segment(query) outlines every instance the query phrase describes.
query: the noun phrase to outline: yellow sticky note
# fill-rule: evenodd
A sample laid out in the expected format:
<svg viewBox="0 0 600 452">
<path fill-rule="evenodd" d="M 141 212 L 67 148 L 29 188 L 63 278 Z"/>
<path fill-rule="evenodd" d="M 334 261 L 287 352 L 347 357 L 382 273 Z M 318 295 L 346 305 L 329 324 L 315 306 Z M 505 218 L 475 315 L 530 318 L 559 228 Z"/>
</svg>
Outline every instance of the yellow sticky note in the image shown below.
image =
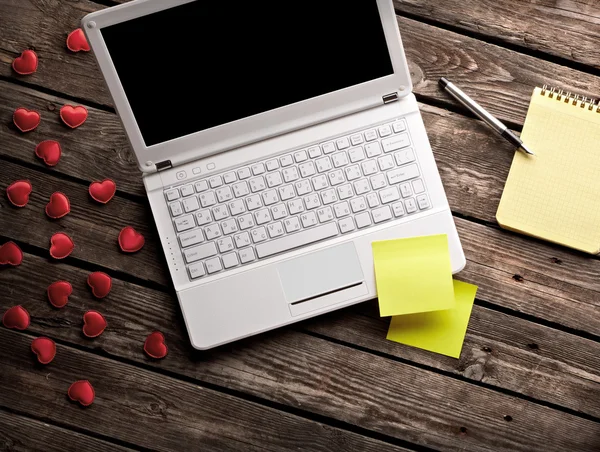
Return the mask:
<svg viewBox="0 0 600 452">
<path fill-rule="evenodd" d="M 387 339 L 393 341 L 452 357 L 459 358 L 477 290 L 477 286 L 458 281 L 453 281 L 456 305 L 453 309 L 406 315 L 393 317 L 387 335 Z"/>
<path fill-rule="evenodd" d="M 380 312 L 380 316 L 392 316 L 440 310 L 453 308 L 455 304 L 448 240 L 446 235 L 427 236 L 372 242 L 376 281 Z"/>
</svg>

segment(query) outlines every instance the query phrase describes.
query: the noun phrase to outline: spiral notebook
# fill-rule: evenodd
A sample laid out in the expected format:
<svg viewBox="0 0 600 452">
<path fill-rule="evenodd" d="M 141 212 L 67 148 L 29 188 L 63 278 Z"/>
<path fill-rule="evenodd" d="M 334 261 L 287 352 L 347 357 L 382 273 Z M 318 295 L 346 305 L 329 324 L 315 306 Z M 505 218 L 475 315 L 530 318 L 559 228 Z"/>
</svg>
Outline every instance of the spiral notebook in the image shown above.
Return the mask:
<svg viewBox="0 0 600 452">
<path fill-rule="evenodd" d="M 522 140 L 536 155 L 528 156 L 520 152 L 516 152 L 496 216 L 498 223 L 504 228 L 594 254 L 600 253 L 600 105 L 594 100 L 544 86 L 534 90 L 521 136 Z"/>
</svg>

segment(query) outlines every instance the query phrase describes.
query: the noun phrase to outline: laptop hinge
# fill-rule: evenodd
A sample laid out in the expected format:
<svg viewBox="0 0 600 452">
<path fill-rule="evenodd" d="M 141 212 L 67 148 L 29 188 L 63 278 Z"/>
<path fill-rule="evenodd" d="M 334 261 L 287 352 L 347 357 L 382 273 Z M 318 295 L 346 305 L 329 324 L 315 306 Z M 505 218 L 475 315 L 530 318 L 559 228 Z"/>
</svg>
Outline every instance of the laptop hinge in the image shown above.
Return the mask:
<svg viewBox="0 0 600 452">
<path fill-rule="evenodd" d="M 398 93 L 396 92 L 392 92 L 394 93 L 385 94 L 387 95 L 382 96 L 383 102 L 385 104 L 386 104 L 397 101 L 398 99 Z"/>
<path fill-rule="evenodd" d="M 170 160 L 167 160 L 156 163 L 156 165 L 157 171 L 161 171 L 167 169 L 172 168 L 172 164 Z"/>
</svg>

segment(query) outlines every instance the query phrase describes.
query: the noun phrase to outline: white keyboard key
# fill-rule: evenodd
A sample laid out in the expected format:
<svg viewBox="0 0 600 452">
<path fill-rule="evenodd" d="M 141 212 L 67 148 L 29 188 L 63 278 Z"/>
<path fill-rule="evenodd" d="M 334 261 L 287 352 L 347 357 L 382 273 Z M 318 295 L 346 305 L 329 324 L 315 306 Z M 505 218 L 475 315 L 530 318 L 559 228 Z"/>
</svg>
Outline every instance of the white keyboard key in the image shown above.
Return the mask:
<svg viewBox="0 0 600 452">
<path fill-rule="evenodd" d="M 413 213 L 417 211 L 417 206 L 415 202 L 414 198 L 410 198 L 406 200 L 405 199 L 406 211 L 409 213 Z"/>
<path fill-rule="evenodd" d="M 256 193 L 265 189 L 266 185 L 264 177 L 260 176 L 249 180 L 250 189 L 252 193 Z"/>
<path fill-rule="evenodd" d="M 203 226 L 211 222 L 212 222 L 212 220 L 211 215 L 209 210 L 203 210 L 195 214 L 196 218 L 196 220 L 199 226 Z"/>
<path fill-rule="evenodd" d="M 237 177 L 235 172 L 228 172 L 230 173 L 226 173 L 223 177 L 224 182 L 227 184 L 229 184 L 233 183 L 237 181 Z"/>
<path fill-rule="evenodd" d="M 215 195 L 216 194 L 212 191 L 208 191 L 210 192 L 206 192 L 199 195 L 200 202 L 203 208 L 209 207 L 216 204 L 217 203 Z"/>
<path fill-rule="evenodd" d="M 370 212 L 363 212 L 359 214 L 355 216 L 355 218 L 357 226 L 359 229 L 364 228 L 371 225 L 372 224 L 371 217 L 369 213 Z"/>
<path fill-rule="evenodd" d="M 254 176 L 258 176 L 262 174 L 266 171 L 265 167 L 263 163 L 257 163 L 251 166 L 251 168 L 252 172 Z"/>
<path fill-rule="evenodd" d="M 321 195 L 323 204 L 326 205 L 331 204 L 338 201 L 338 198 L 335 189 L 330 189 L 322 192 Z"/>
<path fill-rule="evenodd" d="M 239 225 L 241 230 L 245 230 L 253 227 L 256 225 L 254 219 L 254 217 L 250 214 L 245 214 L 238 218 Z"/>
<path fill-rule="evenodd" d="M 340 201 L 341 200 L 343 200 L 351 198 L 354 194 L 352 187 L 350 184 L 346 184 L 339 186 L 337 189 Z"/>
<path fill-rule="evenodd" d="M 245 167 L 246 168 L 242 168 L 238 169 L 237 173 L 240 180 L 243 180 L 248 178 L 251 177 L 251 173 L 249 168 Z"/>
<path fill-rule="evenodd" d="M 362 147 L 357 147 L 348 151 L 349 158 L 351 163 L 355 163 L 361 161 L 365 159 L 365 155 L 364 151 Z"/>
<path fill-rule="evenodd" d="M 337 170 L 329 173 L 328 172 L 329 181 L 332 186 L 335 186 L 343 183 L 346 181 L 343 173 L 342 170 Z"/>
<path fill-rule="evenodd" d="M 365 138 L 367 142 L 375 140 L 378 138 L 376 131 L 373 129 L 372 129 L 365 132 Z"/>
<path fill-rule="evenodd" d="M 352 217 L 348 217 L 339 221 L 339 225 L 341 233 L 347 233 L 352 231 L 356 229 L 353 218 Z"/>
<path fill-rule="evenodd" d="M 361 212 L 367 209 L 367 204 L 365 198 L 361 196 L 353 199 L 350 202 L 353 213 L 356 213 Z"/>
<path fill-rule="evenodd" d="M 269 188 L 277 187 L 283 183 L 282 174 L 278 171 L 267 174 L 266 178 L 267 184 Z"/>
<path fill-rule="evenodd" d="M 393 204 L 392 204 L 391 208 L 392 207 L 394 214 L 395 217 L 400 217 L 406 214 L 405 213 L 403 202 L 398 202 Z"/>
<path fill-rule="evenodd" d="M 167 201 L 173 201 L 179 198 L 180 196 L 178 189 L 173 189 L 166 191 L 165 194 Z"/>
<path fill-rule="evenodd" d="M 263 201 L 265 206 L 269 206 L 278 202 L 279 200 L 276 190 L 269 190 L 262 193 L 262 195 Z"/>
<path fill-rule="evenodd" d="M 238 228 L 237 223 L 235 219 L 232 218 L 221 223 L 221 228 L 223 232 L 224 235 L 228 235 L 234 233 L 238 231 Z"/>
<path fill-rule="evenodd" d="M 282 156 L 280 159 L 281 166 L 284 167 L 285 167 L 289 166 L 293 164 L 293 160 L 291 155 L 285 155 L 287 156 Z"/>
<path fill-rule="evenodd" d="M 258 227 L 260 228 L 253 229 L 251 232 L 252 238 L 254 243 L 258 243 L 267 240 L 267 235 L 265 227 Z"/>
<path fill-rule="evenodd" d="M 385 177 L 383 174 L 377 174 L 373 176 L 371 176 L 370 181 L 372 186 L 374 190 L 377 190 L 386 186 L 386 182 Z"/>
<path fill-rule="evenodd" d="M 381 146 L 380 146 L 379 142 L 374 142 L 366 145 L 365 148 L 366 153 L 369 158 L 372 158 L 382 154 Z"/>
<path fill-rule="evenodd" d="M 283 218 L 287 216 L 287 209 L 285 204 L 281 203 L 271 208 L 271 212 L 274 220 L 278 220 Z"/>
<path fill-rule="evenodd" d="M 284 169 L 283 172 L 283 178 L 286 183 L 288 183 L 292 182 L 300 178 L 297 168 L 294 165 L 293 167 L 289 167 Z"/>
<path fill-rule="evenodd" d="M 299 165 L 300 174 L 301 174 L 303 178 L 306 178 L 312 176 L 317 173 L 316 172 L 315 166 L 313 162 L 314 161 L 308 161 Z"/>
<path fill-rule="evenodd" d="M 397 201 L 400 199 L 400 195 L 396 186 L 392 186 L 379 192 L 381 201 L 382 204 L 386 204 L 392 202 Z"/>
<path fill-rule="evenodd" d="M 379 196 L 375 193 L 370 193 L 366 195 L 367 205 L 368 203 L 369 208 L 373 208 L 376 207 L 380 204 L 379 200 Z"/>
<path fill-rule="evenodd" d="M 392 157 L 388 155 L 384 155 L 386 156 L 379 157 L 377 160 L 381 171 L 386 171 L 394 167 L 395 166 L 394 161 Z"/>
<path fill-rule="evenodd" d="M 338 235 L 339 231 L 335 222 L 329 222 L 329 223 L 290 235 L 286 236 L 263 243 L 256 246 L 256 251 L 259 257 L 259 259 L 290 250 Z"/>
<path fill-rule="evenodd" d="M 329 157 L 324 157 L 315 161 L 318 173 L 322 173 L 328 171 L 332 169 L 332 165 L 331 160 Z"/>
<path fill-rule="evenodd" d="M 317 215 L 320 223 L 324 223 L 328 221 L 333 220 L 334 216 L 331 207 L 327 206 L 328 207 L 323 207 L 317 210 Z"/>
<path fill-rule="evenodd" d="M 314 212 L 310 211 L 300 215 L 300 217 L 302 224 L 303 228 L 308 228 L 316 225 L 318 222 L 316 214 Z"/>
<path fill-rule="evenodd" d="M 196 210 L 200 208 L 198 200 L 195 196 L 193 197 L 187 198 L 182 201 L 183 206 L 185 213 L 189 213 Z"/>
<path fill-rule="evenodd" d="M 295 191 L 292 185 L 286 185 L 284 186 L 279 188 L 279 194 L 282 201 L 285 201 L 295 197 Z"/>
<path fill-rule="evenodd" d="M 242 248 L 251 245 L 251 241 L 250 236 L 248 232 L 243 232 L 235 235 L 234 238 L 235 243 L 238 248 Z"/>
<path fill-rule="evenodd" d="M 204 241 L 203 234 L 200 228 L 192 231 L 184 233 L 179 236 L 179 241 L 182 248 L 198 244 Z"/>
<path fill-rule="evenodd" d="M 351 136 L 350 139 L 352 145 L 355 146 L 362 144 L 364 142 L 362 134 L 359 133 Z"/>
<path fill-rule="evenodd" d="M 222 254 L 226 252 L 230 251 L 234 249 L 234 245 L 233 240 L 231 237 L 225 237 L 218 240 L 217 241 L 217 246 L 220 254 L 221 253 Z"/>
<path fill-rule="evenodd" d="M 399 133 L 404 131 L 405 129 L 406 131 L 406 125 L 404 120 L 398 120 L 392 124 L 392 126 L 394 133 Z"/>
<path fill-rule="evenodd" d="M 371 189 L 369 185 L 369 183 L 366 179 L 362 179 L 355 182 L 354 183 L 354 188 L 356 192 L 357 195 L 361 195 L 366 193 L 370 191 Z"/>
<path fill-rule="evenodd" d="M 336 140 L 336 145 L 339 151 L 347 148 L 350 147 L 350 144 L 347 137 L 344 137 Z"/>
<path fill-rule="evenodd" d="M 270 210 L 268 209 L 261 209 L 255 213 L 255 217 L 257 225 L 262 225 L 267 223 L 271 221 L 271 217 Z"/>
<path fill-rule="evenodd" d="M 215 257 L 206 261 L 206 268 L 208 273 L 211 274 L 221 271 L 223 269 L 220 258 L 219 257 Z"/>
<path fill-rule="evenodd" d="M 279 237 L 280 236 L 284 235 L 284 231 L 283 224 L 280 222 L 274 222 L 276 223 L 272 223 L 267 226 L 267 230 L 270 237 L 271 238 Z"/>
<path fill-rule="evenodd" d="M 279 168 L 279 162 L 277 159 L 273 159 L 266 162 L 266 167 L 268 171 L 273 171 Z"/>
<path fill-rule="evenodd" d="M 374 223 L 380 223 L 391 219 L 392 215 L 391 210 L 389 206 L 383 206 L 372 211 L 373 219 Z"/>
<path fill-rule="evenodd" d="M 249 194 L 250 192 L 248 185 L 246 181 L 242 181 L 233 185 L 233 191 L 236 198 L 244 197 L 245 196 Z"/>
<path fill-rule="evenodd" d="M 228 217 L 229 213 L 228 209 L 226 205 L 218 205 L 212 209 L 213 216 L 216 222 L 224 219 Z"/>
<path fill-rule="evenodd" d="M 336 217 L 339 218 L 346 216 L 350 214 L 350 209 L 349 205 L 347 201 L 345 201 L 335 205 L 334 208 Z"/>
<path fill-rule="evenodd" d="M 335 168 L 338 168 L 348 164 L 349 162 L 347 154 L 345 151 L 341 151 L 336 153 L 332 155 L 333 164 Z"/>
<path fill-rule="evenodd" d="M 225 269 L 231 268 L 236 266 L 240 264 L 238 258 L 237 253 L 233 252 L 229 253 L 222 256 L 223 265 Z"/>
<path fill-rule="evenodd" d="M 410 149 L 403 150 L 395 153 L 394 156 L 396 160 L 396 162 L 398 166 L 406 164 L 415 161 L 415 157 L 414 152 L 412 148 L 408 148 Z"/>
<path fill-rule="evenodd" d="M 196 192 L 200 193 L 208 190 L 209 188 L 208 183 L 206 180 L 202 180 L 195 183 L 195 188 Z"/>
<path fill-rule="evenodd" d="M 293 217 L 289 218 L 284 221 L 285 227 L 287 233 L 291 233 L 300 230 L 300 223 L 298 218 L 296 217 Z"/>
<path fill-rule="evenodd" d="M 216 194 L 217 198 L 220 203 L 224 203 L 233 199 L 233 194 L 231 189 L 228 185 L 223 187 L 216 190 Z"/>
<path fill-rule="evenodd" d="M 189 215 L 175 219 L 174 224 L 175 222 L 175 227 L 177 232 L 181 232 L 186 231 L 195 227 L 195 223 L 194 219 L 192 215 Z"/>
<path fill-rule="evenodd" d="M 425 190 L 424 184 L 422 180 L 420 179 L 418 179 L 412 182 L 412 183 L 415 194 L 419 194 L 424 192 Z"/>
<path fill-rule="evenodd" d="M 378 171 L 377 163 L 373 160 L 366 160 L 368 161 L 364 161 L 361 165 L 362 169 L 364 175 L 367 176 L 374 174 Z"/>
<path fill-rule="evenodd" d="M 322 145 L 323 151 L 325 154 L 329 154 L 335 152 L 336 148 L 334 143 L 332 142 L 327 142 Z"/>
<path fill-rule="evenodd" d="M 315 209 L 321 205 L 321 203 L 319 195 L 315 193 L 308 196 L 304 197 L 304 202 L 307 210 Z"/>
<path fill-rule="evenodd" d="M 415 163 L 407 166 L 395 169 L 387 173 L 388 181 L 390 185 L 401 183 L 419 176 L 420 175 L 418 167 Z"/>
<path fill-rule="evenodd" d="M 183 214 L 183 210 L 180 202 L 174 202 L 169 205 L 169 208 L 172 216 L 175 217 L 180 215 Z"/>
<path fill-rule="evenodd" d="M 252 247 L 248 247 L 239 251 L 239 255 L 241 263 L 243 264 L 254 261 L 256 258 L 254 250 Z"/>
<path fill-rule="evenodd" d="M 229 204 L 229 209 L 232 216 L 235 216 L 245 212 L 246 210 L 245 205 L 243 201 L 238 199 L 230 203 Z"/>
<path fill-rule="evenodd" d="M 392 134 L 392 133 L 391 129 L 389 125 L 385 125 L 378 128 L 379 134 L 382 138 L 386 137 Z"/>
<path fill-rule="evenodd" d="M 407 197 L 412 196 L 412 189 L 410 184 L 409 183 L 405 183 L 400 185 L 400 192 L 402 195 L 402 196 L 406 198 Z"/>
<path fill-rule="evenodd" d="M 431 206 L 428 198 L 427 195 L 420 195 L 418 196 L 417 197 L 417 202 L 420 210 L 424 210 L 429 208 Z"/>
<path fill-rule="evenodd" d="M 320 147 L 316 146 L 309 148 L 308 151 L 309 157 L 313 159 L 321 156 L 322 154 Z"/>
<path fill-rule="evenodd" d="M 210 242 L 195 247 L 184 250 L 184 255 L 186 263 L 192 263 L 208 257 L 214 256 L 218 253 L 214 242 Z"/>
<path fill-rule="evenodd" d="M 188 266 L 188 271 L 191 279 L 196 279 L 205 275 L 206 273 L 203 265 L 202 262 L 199 262 Z"/>
<path fill-rule="evenodd" d="M 288 203 L 288 210 L 292 216 L 293 215 L 294 215 L 303 211 L 304 211 L 304 204 L 302 200 L 303 199 L 294 199 Z"/>
<path fill-rule="evenodd" d="M 217 175 L 210 178 L 209 179 L 209 183 L 210 187 L 214 189 L 223 185 L 223 181 L 221 176 Z"/>
<path fill-rule="evenodd" d="M 221 232 L 220 228 L 218 224 L 211 224 L 204 229 L 204 232 L 207 240 L 212 240 L 221 236 Z"/>
<path fill-rule="evenodd" d="M 181 194 L 184 197 L 190 196 L 194 194 L 195 193 L 194 188 L 192 185 L 185 185 L 180 188 Z"/>
<path fill-rule="evenodd" d="M 382 140 L 381 144 L 385 153 L 387 153 L 401 149 L 410 145 L 410 140 L 407 133 L 403 133 L 398 135 Z"/>
<path fill-rule="evenodd" d="M 294 184 L 297 192 L 298 196 L 302 196 L 311 192 L 312 188 L 308 180 L 300 180 Z"/>
<path fill-rule="evenodd" d="M 297 164 L 305 161 L 308 159 L 308 156 L 305 150 L 304 150 L 294 153 L 294 158 Z"/>
<path fill-rule="evenodd" d="M 345 168 L 346 177 L 348 181 L 356 180 L 362 176 L 360 169 L 358 165 L 353 165 Z"/>
<path fill-rule="evenodd" d="M 247 198 L 246 199 L 246 205 L 248 210 L 251 211 L 255 210 L 263 206 L 260 195 L 253 195 Z"/>
<path fill-rule="evenodd" d="M 321 190 L 328 187 L 329 185 L 327 177 L 322 174 L 312 178 L 312 182 L 314 190 L 317 191 Z"/>
</svg>

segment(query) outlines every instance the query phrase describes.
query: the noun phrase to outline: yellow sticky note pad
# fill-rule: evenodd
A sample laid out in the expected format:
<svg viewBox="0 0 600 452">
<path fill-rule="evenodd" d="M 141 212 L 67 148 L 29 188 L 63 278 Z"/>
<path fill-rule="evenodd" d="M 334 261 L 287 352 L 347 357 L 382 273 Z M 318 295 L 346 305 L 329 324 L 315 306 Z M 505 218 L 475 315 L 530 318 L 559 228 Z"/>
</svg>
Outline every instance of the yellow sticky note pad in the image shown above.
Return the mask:
<svg viewBox="0 0 600 452">
<path fill-rule="evenodd" d="M 459 358 L 477 290 L 477 286 L 458 281 L 453 281 L 456 305 L 453 309 L 406 315 L 393 317 L 387 335 L 387 339 L 393 341 L 452 357 Z"/>
<path fill-rule="evenodd" d="M 428 236 L 382 241 L 372 243 L 376 281 L 380 312 L 380 316 L 394 316 L 454 308 L 455 304 L 448 240 L 446 235 L 433 235 Z"/>
</svg>

